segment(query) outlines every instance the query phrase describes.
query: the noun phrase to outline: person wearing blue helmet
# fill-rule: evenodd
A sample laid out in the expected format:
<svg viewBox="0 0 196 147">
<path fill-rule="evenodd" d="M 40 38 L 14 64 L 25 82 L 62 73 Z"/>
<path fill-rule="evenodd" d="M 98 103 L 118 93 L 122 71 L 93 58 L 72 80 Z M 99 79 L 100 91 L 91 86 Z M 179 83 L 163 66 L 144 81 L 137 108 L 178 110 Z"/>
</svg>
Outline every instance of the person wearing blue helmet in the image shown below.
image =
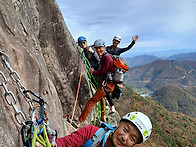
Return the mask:
<svg viewBox="0 0 196 147">
<path fill-rule="evenodd" d="M 80 36 L 79 38 L 78 36 L 78 43 L 81 43 L 83 41 L 87 41 L 85 37 L 84 36 Z"/>
<path fill-rule="evenodd" d="M 99 56 L 97 54 L 95 50 L 92 46 L 88 46 L 87 41 L 87 40 L 84 36 L 80 36 L 79 38 L 78 36 L 78 41 L 77 41 L 80 48 L 82 48 L 86 58 L 87 58 L 90 64 L 93 69 L 97 70 L 99 69 L 99 65 L 100 61 Z"/>
</svg>

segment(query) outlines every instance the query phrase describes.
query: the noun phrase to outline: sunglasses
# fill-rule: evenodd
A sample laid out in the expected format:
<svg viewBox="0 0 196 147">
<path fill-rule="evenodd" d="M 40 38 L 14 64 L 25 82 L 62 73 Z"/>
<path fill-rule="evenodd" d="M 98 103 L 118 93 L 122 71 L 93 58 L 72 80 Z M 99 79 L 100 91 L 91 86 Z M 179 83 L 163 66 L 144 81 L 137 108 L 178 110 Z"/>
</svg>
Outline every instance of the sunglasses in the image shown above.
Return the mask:
<svg viewBox="0 0 196 147">
<path fill-rule="evenodd" d="M 119 43 L 121 42 L 115 39 L 113 40 Z"/>
<path fill-rule="evenodd" d="M 79 45 L 85 44 L 87 42 L 80 42 Z"/>
</svg>

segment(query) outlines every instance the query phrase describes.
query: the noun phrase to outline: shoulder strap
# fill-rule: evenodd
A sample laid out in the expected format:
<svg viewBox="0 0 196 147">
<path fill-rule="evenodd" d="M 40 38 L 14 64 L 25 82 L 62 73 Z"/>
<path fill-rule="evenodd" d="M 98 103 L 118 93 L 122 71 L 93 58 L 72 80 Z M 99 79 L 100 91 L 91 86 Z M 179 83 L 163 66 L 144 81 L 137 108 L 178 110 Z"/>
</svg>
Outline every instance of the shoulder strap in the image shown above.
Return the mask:
<svg viewBox="0 0 196 147">
<path fill-rule="evenodd" d="M 100 126 L 102 128 L 107 128 L 109 130 L 114 130 L 115 128 L 113 125 L 105 123 L 106 122 L 102 122 Z"/>
<path fill-rule="evenodd" d="M 109 130 L 114 130 L 115 128 L 111 125 L 103 122 L 102 124 L 101 122 L 101 128 L 97 130 L 97 131 L 85 144 L 81 147 L 94 147 L 98 145 L 104 138 L 106 134 Z"/>
</svg>

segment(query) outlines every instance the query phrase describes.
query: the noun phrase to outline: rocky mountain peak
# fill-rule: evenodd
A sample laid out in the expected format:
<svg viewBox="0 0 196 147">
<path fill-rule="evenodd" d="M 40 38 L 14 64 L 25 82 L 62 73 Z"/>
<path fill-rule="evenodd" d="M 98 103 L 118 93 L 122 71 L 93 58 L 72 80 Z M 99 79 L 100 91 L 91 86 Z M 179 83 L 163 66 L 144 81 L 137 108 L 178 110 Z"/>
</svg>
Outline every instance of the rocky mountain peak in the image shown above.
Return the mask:
<svg viewBox="0 0 196 147">
<path fill-rule="evenodd" d="M 71 116 L 76 94 L 81 66 L 81 62 L 77 50 L 74 45 L 75 43 L 64 21 L 61 13 L 55 1 L 53 0 L 38 0 L 20 1 L 16 0 L 8 1 L 1 1 L 0 10 L 0 51 L 4 52 L 8 57 L 9 63 L 14 71 L 16 71 L 20 78 L 21 83 L 26 89 L 31 90 L 42 97 L 47 104 L 48 108 L 48 115 L 51 127 L 53 127 L 59 132 L 59 136 L 65 135 L 67 131 L 67 127 L 64 123 L 63 116 L 65 114 Z M 15 118 L 15 112 L 12 106 L 7 103 L 5 99 L 5 90 L 0 86 L 0 108 L 1 112 L 0 121 L 1 121 L 0 125 L 1 129 L 0 134 L 1 141 L 0 146 L 22 146 L 22 141 L 20 131 L 21 125 L 18 124 Z M 28 118 L 29 112 L 29 107 L 28 103 L 23 96 L 17 83 L 12 80 L 7 70 L 3 65 L 1 60 L 0 63 L 0 71 L 5 74 L 8 82 L 6 84 L 9 91 L 12 91 L 16 98 L 16 105 L 19 110 L 23 111 Z M 81 113 L 81 108 L 85 103 L 88 98 L 88 89 L 86 85 L 86 79 L 83 73 L 81 88 L 75 115 L 77 120 L 78 113 Z M 2 85 L 3 77 L 0 75 L 0 85 Z M 8 100 L 12 102 L 12 96 Z"/>
</svg>

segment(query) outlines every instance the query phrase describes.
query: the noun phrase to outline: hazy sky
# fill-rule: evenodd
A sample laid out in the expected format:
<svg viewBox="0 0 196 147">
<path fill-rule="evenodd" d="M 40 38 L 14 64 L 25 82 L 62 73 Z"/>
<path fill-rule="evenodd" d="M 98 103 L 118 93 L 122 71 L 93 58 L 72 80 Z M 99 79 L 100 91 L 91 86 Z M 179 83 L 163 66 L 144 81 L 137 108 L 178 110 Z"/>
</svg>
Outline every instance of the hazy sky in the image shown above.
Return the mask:
<svg viewBox="0 0 196 147">
<path fill-rule="evenodd" d="M 141 52 L 150 52 L 162 50 L 177 49 L 196 49 L 196 0 L 56 0 L 59 6 L 64 17 L 66 24 L 75 40 L 82 35 L 86 37 L 90 46 L 97 39 L 104 39 L 107 45 L 111 45 L 112 41 L 114 35 L 120 35 L 122 38 L 122 40 L 118 47 L 127 47 L 132 40 L 132 36 L 136 35 L 140 36 L 134 47 L 129 51 L 125 53 L 127 57 L 130 53 Z"/>
</svg>

